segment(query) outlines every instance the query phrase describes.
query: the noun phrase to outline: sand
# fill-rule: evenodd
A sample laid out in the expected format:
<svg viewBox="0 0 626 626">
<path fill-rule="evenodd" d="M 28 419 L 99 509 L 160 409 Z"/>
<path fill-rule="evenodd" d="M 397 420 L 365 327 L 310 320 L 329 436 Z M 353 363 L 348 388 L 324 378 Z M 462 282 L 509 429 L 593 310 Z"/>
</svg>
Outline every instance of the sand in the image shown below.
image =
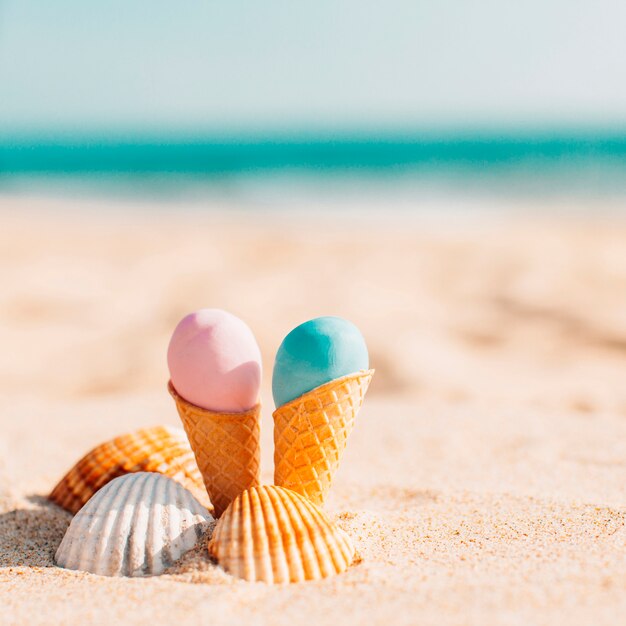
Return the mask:
<svg viewBox="0 0 626 626">
<path fill-rule="evenodd" d="M 0 523 L 0 624 L 341 624 L 616 624 L 626 612 L 626 220 L 615 213 L 506 212 L 467 214 L 270 214 L 213 205 L 202 211 L 150 204 L 5 196 L 0 198 Z M 285 333 L 302 320 L 325 313 L 350 317 L 365 333 L 377 372 L 330 497 L 327 510 L 353 538 L 361 560 L 344 575 L 318 583 L 276 587 L 236 581 L 209 560 L 202 544 L 165 576 L 146 579 L 110 579 L 55 568 L 52 558 L 71 517 L 44 499 L 59 478 L 91 445 L 145 424 L 180 424 L 167 387 L 165 353 L 169 335 L 182 314 L 203 306 L 220 306 L 242 316 L 256 332 L 264 356 L 263 480 L 272 480 L 270 376 L 273 354 Z"/>
</svg>

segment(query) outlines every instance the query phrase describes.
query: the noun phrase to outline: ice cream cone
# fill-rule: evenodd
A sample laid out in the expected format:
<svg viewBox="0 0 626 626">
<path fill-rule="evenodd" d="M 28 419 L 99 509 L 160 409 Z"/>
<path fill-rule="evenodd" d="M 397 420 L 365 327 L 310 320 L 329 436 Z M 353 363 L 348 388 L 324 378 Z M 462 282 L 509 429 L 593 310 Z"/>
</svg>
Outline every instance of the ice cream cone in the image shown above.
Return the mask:
<svg viewBox="0 0 626 626">
<path fill-rule="evenodd" d="M 288 488 L 306 497 L 319 506 L 323 504 L 346 446 L 347 440 L 375 370 L 364 370 L 328 382 L 277 408 L 274 413 L 274 481 L 276 485 Z"/>
<path fill-rule="evenodd" d="M 193 405 L 179 395 L 170 381 L 167 388 L 176 402 L 177 409 L 195 456 L 207 490 L 215 511 L 215 516 L 219 517 L 233 499 L 243 491 L 259 484 L 260 460 L 260 403 L 245 412 L 238 413 L 216 412 Z"/>
</svg>

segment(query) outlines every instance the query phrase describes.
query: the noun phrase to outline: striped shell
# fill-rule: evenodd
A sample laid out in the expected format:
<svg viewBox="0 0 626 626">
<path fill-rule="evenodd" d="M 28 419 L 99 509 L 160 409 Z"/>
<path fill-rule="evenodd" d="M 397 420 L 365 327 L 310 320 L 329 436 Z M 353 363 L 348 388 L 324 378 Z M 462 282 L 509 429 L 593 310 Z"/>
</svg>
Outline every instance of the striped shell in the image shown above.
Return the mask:
<svg viewBox="0 0 626 626">
<path fill-rule="evenodd" d="M 74 514 L 101 488 L 115 478 L 133 472 L 155 472 L 167 475 L 188 489 L 204 505 L 210 507 L 209 500 L 193 453 L 183 430 L 166 426 L 155 426 L 126 434 L 101 444 L 90 451 L 74 465 L 55 487 L 48 497 L 51 501 Z"/>
<path fill-rule="evenodd" d="M 56 553 L 55 559 L 58 566 L 108 576 L 135 576 L 156 575 L 162 573 L 195 545 L 212 518 L 206 509 L 180 484 L 162 474 L 140 472 L 119 477 L 98 491 L 74 517 Z"/>
<path fill-rule="evenodd" d="M 321 579 L 345 571 L 351 563 L 354 553 L 354 548 L 348 536 L 328 519 L 324 512 L 304 497 L 288 489 L 276 486 L 261 486 L 247 489 L 233 501 L 219 520 L 209 544 L 209 552 L 228 573 L 249 581 L 263 581 L 269 583 L 282 583 Z"/>
</svg>

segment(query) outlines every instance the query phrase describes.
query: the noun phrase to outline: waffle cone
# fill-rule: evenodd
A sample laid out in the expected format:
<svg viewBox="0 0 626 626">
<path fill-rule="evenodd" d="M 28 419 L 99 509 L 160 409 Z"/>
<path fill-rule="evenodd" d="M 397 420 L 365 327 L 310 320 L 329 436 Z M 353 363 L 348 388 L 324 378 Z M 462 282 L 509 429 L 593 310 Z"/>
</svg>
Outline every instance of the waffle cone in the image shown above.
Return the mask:
<svg viewBox="0 0 626 626">
<path fill-rule="evenodd" d="M 364 370 L 353 374 L 333 380 L 276 409 L 274 413 L 274 481 L 276 485 L 288 488 L 306 497 L 318 506 L 322 506 L 338 467 L 356 418 L 375 370 Z"/>
<path fill-rule="evenodd" d="M 177 393 L 170 380 L 168 389 L 176 403 L 177 409 L 193 451 L 207 491 L 214 508 L 215 516 L 219 517 L 233 499 L 243 491 L 259 484 L 260 464 L 260 404 L 247 411 L 239 413 L 216 412 L 199 407 L 188 402 Z"/>
</svg>

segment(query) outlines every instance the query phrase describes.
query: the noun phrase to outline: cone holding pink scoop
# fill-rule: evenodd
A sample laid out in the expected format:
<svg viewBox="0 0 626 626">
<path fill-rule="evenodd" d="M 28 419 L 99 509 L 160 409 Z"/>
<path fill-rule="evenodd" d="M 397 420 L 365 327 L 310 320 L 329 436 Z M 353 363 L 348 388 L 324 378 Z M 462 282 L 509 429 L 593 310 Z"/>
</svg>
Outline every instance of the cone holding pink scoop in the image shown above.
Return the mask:
<svg viewBox="0 0 626 626">
<path fill-rule="evenodd" d="M 168 364 L 171 378 L 168 388 L 175 402 L 217 517 L 225 510 L 230 502 L 243 491 L 259 484 L 260 456 L 260 406 L 258 399 L 261 375 L 261 355 L 253 334 L 244 322 L 227 312 L 215 309 L 203 309 L 187 316 L 179 323 L 171 339 L 168 351 Z"/>
<path fill-rule="evenodd" d="M 357 328 L 346 320 L 334 316 L 311 320 L 295 328 L 285 339 L 278 350 L 273 375 L 273 392 L 277 407 L 274 413 L 274 481 L 276 485 L 290 489 L 306 497 L 318 506 L 322 506 L 339 465 L 374 372 L 370 370 L 367 349 L 363 338 Z"/>
</svg>

